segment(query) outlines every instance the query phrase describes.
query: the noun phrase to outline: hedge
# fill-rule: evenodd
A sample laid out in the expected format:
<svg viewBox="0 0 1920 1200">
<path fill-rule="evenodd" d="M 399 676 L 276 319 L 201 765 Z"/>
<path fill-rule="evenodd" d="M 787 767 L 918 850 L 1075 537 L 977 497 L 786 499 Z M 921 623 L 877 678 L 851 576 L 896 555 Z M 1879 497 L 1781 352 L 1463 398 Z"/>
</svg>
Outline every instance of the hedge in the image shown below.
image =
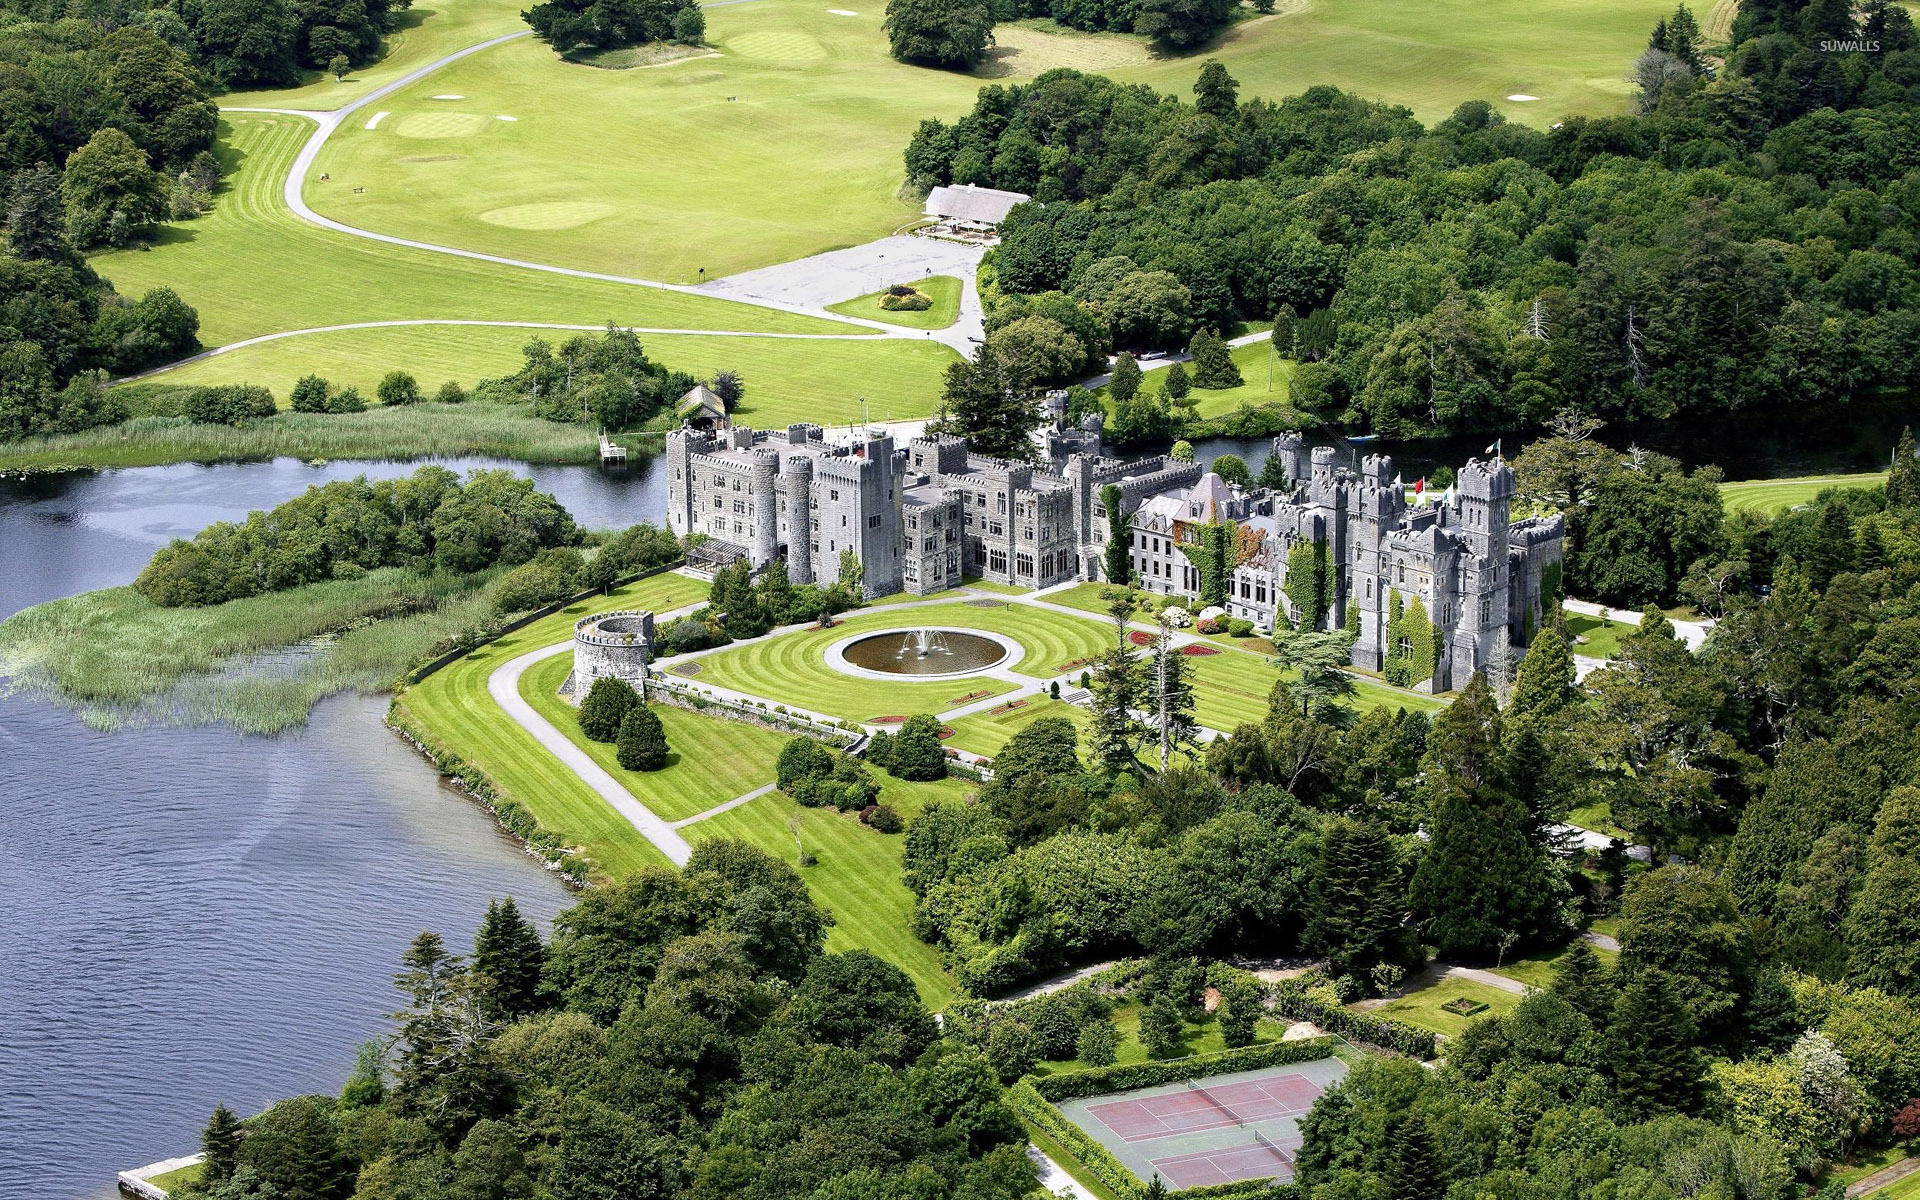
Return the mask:
<svg viewBox="0 0 1920 1200">
<path fill-rule="evenodd" d="M 1073 1099 L 1291 1063 L 1305 1062 L 1332 1056 L 1338 1039 L 1325 1036 L 1290 1042 L 1268 1042 L 1211 1055 L 1143 1063 L 1120 1065 L 1040 1078 L 1035 1082 L 1036 1092 L 1049 1101 Z"/>
<path fill-rule="evenodd" d="M 1269 992 L 1273 1009 L 1290 1019 L 1310 1021 L 1333 1034 L 1403 1053 L 1421 1060 L 1431 1060 L 1437 1056 L 1437 1037 L 1434 1033 L 1392 1020 L 1354 1012 L 1336 1004 L 1329 1004 L 1315 997 L 1296 980 L 1283 980 L 1272 985 Z"/>
<path fill-rule="evenodd" d="M 1032 1079 L 1024 1079 L 1006 1092 L 1005 1100 L 1024 1121 L 1060 1143 L 1088 1174 L 1124 1200 L 1141 1200 L 1146 1191 L 1142 1183 L 1103 1146 L 1062 1113 L 1042 1095 Z M 1296 1200 L 1300 1190 L 1292 1184 L 1275 1185 L 1270 1177 L 1181 1190 L 1176 1194 L 1187 1200 Z"/>
</svg>

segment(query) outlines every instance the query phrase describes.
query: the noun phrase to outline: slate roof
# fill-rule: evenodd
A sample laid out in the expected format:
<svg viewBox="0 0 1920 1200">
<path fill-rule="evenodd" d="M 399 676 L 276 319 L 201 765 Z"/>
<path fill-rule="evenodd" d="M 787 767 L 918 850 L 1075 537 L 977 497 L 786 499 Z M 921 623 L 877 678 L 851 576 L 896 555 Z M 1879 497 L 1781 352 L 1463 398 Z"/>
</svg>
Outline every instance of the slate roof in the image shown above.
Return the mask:
<svg viewBox="0 0 1920 1200">
<path fill-rule="evenodd" d="M 1030 200 L 1030 196 L 1016 192 L 977 187 L 971 184 L 934 187 L 929 193 L 924 208 L 925 215 L 996 226 L 1015 205 Z"/>
</svg>

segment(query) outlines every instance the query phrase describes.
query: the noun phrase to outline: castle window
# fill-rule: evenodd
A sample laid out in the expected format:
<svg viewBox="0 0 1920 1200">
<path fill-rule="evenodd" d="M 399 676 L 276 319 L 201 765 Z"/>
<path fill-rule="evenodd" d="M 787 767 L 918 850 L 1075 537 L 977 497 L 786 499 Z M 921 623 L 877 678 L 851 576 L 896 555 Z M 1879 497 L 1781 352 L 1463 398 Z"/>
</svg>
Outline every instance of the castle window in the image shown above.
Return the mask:
<svg viewBox="0 0 1920 1200">
<path fill-rule="evenodd" d="M 1396 566 L 1397 575 L 1396 582 L 1404 584 L 1406 580 L 1405 569 L 1404 563 L 1398 563 Z"/>
<path fill-rule="evenodd" d="M 724 509 L 724 501 L 722 497 L 715 496 L 714 501 L 714 508 L 716 511 L 720 511 Z"/>
<path fill-rule="evenodd" d="M 868 517 L 867 526 L 870 529 L 878 529 L 881 525 L 881 517 L 878 513 Z"/>
<path fill-rule="evenodd" d="M 1491 597 L 1482 597 L 1481 604 L 1480 622 L 1484 626 L 1491 622 L 1492 612 Z"/>
<path fill-rule="evenodd" d="M 830 489 L 830 500 L 836 502 L 840 500 L 840 492 L 836 489 Z"/>
<path fill-rule="evenodd" d="M 1018 554 L 1016 558 L 1017 573 L 1024 577 L 1030 577 L 1033 573 L 1034 561 L 1031 555 L 1025 554 Z"/>
<path fill-rule="evenodd" d="M 848 525 L 848 516 L 842 513 L 841 520 L 841 527 L 845 529 Z"/>
<path fill-rule="evenodd" d="M 1412 652 L 1412 645 L 1410 637 L 1403 636 L 1398 639 L 1396 651 L 1398 656 L 1403 658 L 1411 656 Z"/>
<path fill-rule="evenodd" d="M 1005 573 L 1007 569 L 1007 563 L 1004 551 L 995 550 L 990 553 L 989 562 L 990 570 L 995 573 Z"/>
</svg>

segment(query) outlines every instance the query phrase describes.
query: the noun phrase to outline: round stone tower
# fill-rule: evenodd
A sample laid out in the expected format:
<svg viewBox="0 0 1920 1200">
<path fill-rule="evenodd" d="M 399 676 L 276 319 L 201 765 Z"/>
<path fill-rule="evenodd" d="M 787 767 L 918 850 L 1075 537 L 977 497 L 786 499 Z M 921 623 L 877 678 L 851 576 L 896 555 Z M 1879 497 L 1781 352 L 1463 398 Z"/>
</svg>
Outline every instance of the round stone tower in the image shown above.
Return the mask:
<svg viewBox="0 0 1920 1200">
<path fill-rule="evenodd" d="M 778 453 L 772 450 L 762 449 L 754 452 L 750 484 L 753 525 L 749 550 L 751 566 L 758 568 L 771 561 L 777 553 L 779 544 L 776 489 L 775 483 L 780 461 Z"/>
<path fill-rule="evenodd" d="M 623 679 L 638 691 L 643 690 L 654 637 L 654 615 L 651 611 L 625 610 L 590 615 L 577 622 L 574 628 L 574 666 L 564 691 L 577 700 L 583 698 L 597 679 L 607 677 Z"/>
<path fill-rule="evenodd" d="M 782 472 L 787 504 L 788 527 L 786 540 L 789 581 L 795 585 L 813 583 L 811 501 L 813 463 L 809 455 L 797 454 L 786 459 Z"/>
</svg>

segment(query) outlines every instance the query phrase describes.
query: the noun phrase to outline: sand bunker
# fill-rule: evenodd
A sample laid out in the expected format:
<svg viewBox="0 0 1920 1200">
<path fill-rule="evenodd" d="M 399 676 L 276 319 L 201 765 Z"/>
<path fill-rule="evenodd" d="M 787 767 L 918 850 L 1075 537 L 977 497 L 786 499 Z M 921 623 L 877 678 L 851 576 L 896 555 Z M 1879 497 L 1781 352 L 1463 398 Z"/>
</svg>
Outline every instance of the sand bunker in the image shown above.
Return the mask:
<svg viewBox="0 0 1920 1200">
<path fill-rule="evenodd" d="M 380 111 L 367 120 L 364 126 L 365 130 L 371 130 L 377 127 L 383 119 L 390 115 L 388 111 Z"/>
<path fill-rule="evenodd" d="M 465 99 L 464 95 L 456 94 L 443 94 L 431 97 L 432 99 L 440 101 L 456 101 Z"/>
<path fill-rule="evenodd" d="M 517 117 L 509 115 L 497 115 L 494 120 L 505 122 L 517 122 Z"/>
<path fill-rule="evenodd" d="M 856 12 L 851 10 L 834 9 L 825 10 L 831 15 L 847 17 L 854 17 L 860 15 Z"/>
<path fill-rule="evenodd" d="M 1513 102 L 1530 102 L 1537 101 L 1539 98 L 1535 96 L 1521 93 L 1507 95 L 1506 100 Z"/>
</svg>

